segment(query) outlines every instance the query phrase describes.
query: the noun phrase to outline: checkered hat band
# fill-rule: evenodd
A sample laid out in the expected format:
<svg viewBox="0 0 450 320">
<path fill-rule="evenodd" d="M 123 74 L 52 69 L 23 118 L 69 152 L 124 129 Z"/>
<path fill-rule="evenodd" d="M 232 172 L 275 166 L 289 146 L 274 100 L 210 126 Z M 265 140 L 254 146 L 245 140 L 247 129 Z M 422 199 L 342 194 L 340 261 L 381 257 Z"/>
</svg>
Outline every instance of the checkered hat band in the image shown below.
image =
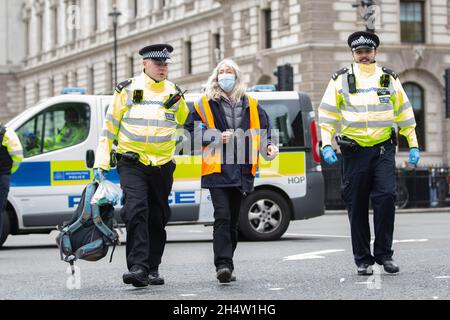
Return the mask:
<svg viewBox="0 0 450 320">
<path fill-rule="evenodd" d="M 365 38 L 361 36 L 359 39 L 353 41 L 351 44 L 352 47 L 364 45 L 367 46 L 371 46 L 376 47 L 376 42 L 370 39 Z"/>
<path fill-rule="evenodd" d="M 164 58 L 166 59 L 170 59 L 170 54 L 166 51 L 151 51 L 144 54 L 143 53 L 143 57 L 144 59 L 153 58 L 160 59 Z"/>
</svg>

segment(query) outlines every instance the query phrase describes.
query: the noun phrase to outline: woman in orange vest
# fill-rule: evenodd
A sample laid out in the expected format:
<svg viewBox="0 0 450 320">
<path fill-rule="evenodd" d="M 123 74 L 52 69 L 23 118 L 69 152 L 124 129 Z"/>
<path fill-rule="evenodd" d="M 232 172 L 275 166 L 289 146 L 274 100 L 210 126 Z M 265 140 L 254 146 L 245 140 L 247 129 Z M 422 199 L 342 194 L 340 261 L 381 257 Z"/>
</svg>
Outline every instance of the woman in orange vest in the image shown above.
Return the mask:
<svg viewBox="0 0 450 320">
<path fill-rule="evenodd" d="M 194 139 L 202 139 L 202 177 L 201 182 L 202 188 L 209 189 L 214 209 L 214 224 L 213 239 L 214 261 L 219 282 L 224 283 L 237 280 L 234 275 L 233 255 L 237 245 L 238 235 L 238 223 L 241 204 L 244 197 L 254 189 L 254 179 L 257 173 L 259 153 L 269 160 L 275 158 L 278 153 L 278 148 L 271 143 L 270 125 L 268 115 L 258 104 L 257 100 L 245 95 L 246 87 L 242 80 L 242 75 L 238 66 L 234 61 L 227 59 L 220 62 L 214 70 L 207 83 L 205 93 L 199 101 L 194 104 L 195 108 L 191 113 L 184 127 L 189 130 Z"/>
</svg>

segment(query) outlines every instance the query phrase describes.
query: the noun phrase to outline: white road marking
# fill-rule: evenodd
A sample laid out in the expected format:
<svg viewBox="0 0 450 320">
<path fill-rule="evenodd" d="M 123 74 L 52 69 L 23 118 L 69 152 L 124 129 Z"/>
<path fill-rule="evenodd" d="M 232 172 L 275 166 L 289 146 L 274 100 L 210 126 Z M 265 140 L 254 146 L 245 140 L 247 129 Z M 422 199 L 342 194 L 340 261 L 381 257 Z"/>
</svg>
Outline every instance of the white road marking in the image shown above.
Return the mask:
<svg viewBox="0 0 450 320">
<path fill-rule="evenodd" d="M 342 284 L 345 280 L 345 278 L 341 278 L 340 281 Z"/>
<path fill-rule="evenodd" d="M 185 297 L 193 297 L 198 295 L 196 294 L 180 294 L 180 296 Z"/>
<path fill-rule="evenodd" d="M 426 242 L 430 240 L 428 239 L 406 239 L 404 240 L 393 240 L 393 244 L 396 243 L 405 243 L 422 242 Z M 371 242 L 371 244 L 374 244 L 374 239 L 372 239 Z"/>
<path fill-rule="evenodd" d="M 330 250 L 325 250 L 312 252 L 294 255 L 284 257 L 282 261 L 300 260 L 315 259 L 322 259 L 325 257 L 320 255 L 322 254 L 333 253 L 338 252 L 342 252 L 346 250 L 342 249 L 332 249 Z"/>
<path fill-rule="evenodd" d="M 204 231 L 200 230 L 187 230 L 188 233 L 204 233 Z"/>
<path fill-rule="evenodd" d="M 285 289 L 283 288 L 270 288 L 267 290 L 274 291 L 280 291 Z"/>
<path fill-rule="evenodd" d="M 439 297 L 437 296 L 433 296 L 434 301 L 435 300 L 439 299 Z"/>
<path fill-rule="evenodd" d="M 450 279 L 450 276 L 437 276 L 434 278 L 439 279 Z"/>
<path fill-rule="evenodd" d="M 299 236 L 316 237 L 323 237 L 340 238 L 351 238 L 350 236 L 334 235 L 316 234 L 303 234 L 289 233 L 285 233 L 285 235 L 292 236 Z"/>
<path fill-rule="evenodd" d="M 374 282 L 370 281 L 365 281 L 367 282 L 355 282 L 355 284 L 363 284 L 368 285 L 366 284 L 371 284 Z"/>
<path fill-rule="evenodd" d="M 426 242 L 430 240 L 428 239 L 408 239 L 404 240 L 393 240 L 393 243 L 402 243 L 419 242 Z"/>
</svg>

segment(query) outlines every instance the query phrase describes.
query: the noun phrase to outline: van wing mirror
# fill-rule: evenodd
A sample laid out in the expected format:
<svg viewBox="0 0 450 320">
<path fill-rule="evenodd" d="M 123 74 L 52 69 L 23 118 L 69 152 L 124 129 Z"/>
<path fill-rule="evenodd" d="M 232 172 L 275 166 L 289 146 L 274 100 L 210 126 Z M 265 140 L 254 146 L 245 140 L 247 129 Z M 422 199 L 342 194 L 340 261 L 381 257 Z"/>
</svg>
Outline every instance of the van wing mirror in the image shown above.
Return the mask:
<svg viewBox="0 0 450 320">
<path fill-rule="evenodd" d="M 90 169 L 92 169 L 94 167 L 95 159 L 95 154 L 93 150 L 87 150 L 86 155 L 86 167 Z"/>
</svg>

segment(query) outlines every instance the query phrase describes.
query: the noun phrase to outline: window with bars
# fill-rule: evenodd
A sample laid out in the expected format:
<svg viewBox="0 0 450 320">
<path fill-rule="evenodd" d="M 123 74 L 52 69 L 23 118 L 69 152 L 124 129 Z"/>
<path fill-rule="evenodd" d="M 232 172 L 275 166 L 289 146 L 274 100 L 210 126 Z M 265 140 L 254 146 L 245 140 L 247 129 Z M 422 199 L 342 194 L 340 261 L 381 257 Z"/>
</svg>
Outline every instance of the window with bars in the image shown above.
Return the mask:
<svg viewBox="0 0 450 320">
<path fill-rule="evenodd" d="M 425 139 L 425 121 L 424 98 L 424 91 L 420 85 L 410 82 L 408 82 L 402 85 L 406 93 L 413 108 L 416 124 L 416 133 L 420 150 L 426 150 Z M 409 147 L 406 138 L 400 135 L 399 140 L 399 151 L 405 151 L 409 150 Z"/>
<path fill-rule="evenodd" d="M 425 42 L 425 36 L 424 13 L 424 1 L 405 1 L 400 2 L 400 14 L 401 36 L 401 41 L 404 42 L 417 43 L 421 43 Z"/>
</svg>

